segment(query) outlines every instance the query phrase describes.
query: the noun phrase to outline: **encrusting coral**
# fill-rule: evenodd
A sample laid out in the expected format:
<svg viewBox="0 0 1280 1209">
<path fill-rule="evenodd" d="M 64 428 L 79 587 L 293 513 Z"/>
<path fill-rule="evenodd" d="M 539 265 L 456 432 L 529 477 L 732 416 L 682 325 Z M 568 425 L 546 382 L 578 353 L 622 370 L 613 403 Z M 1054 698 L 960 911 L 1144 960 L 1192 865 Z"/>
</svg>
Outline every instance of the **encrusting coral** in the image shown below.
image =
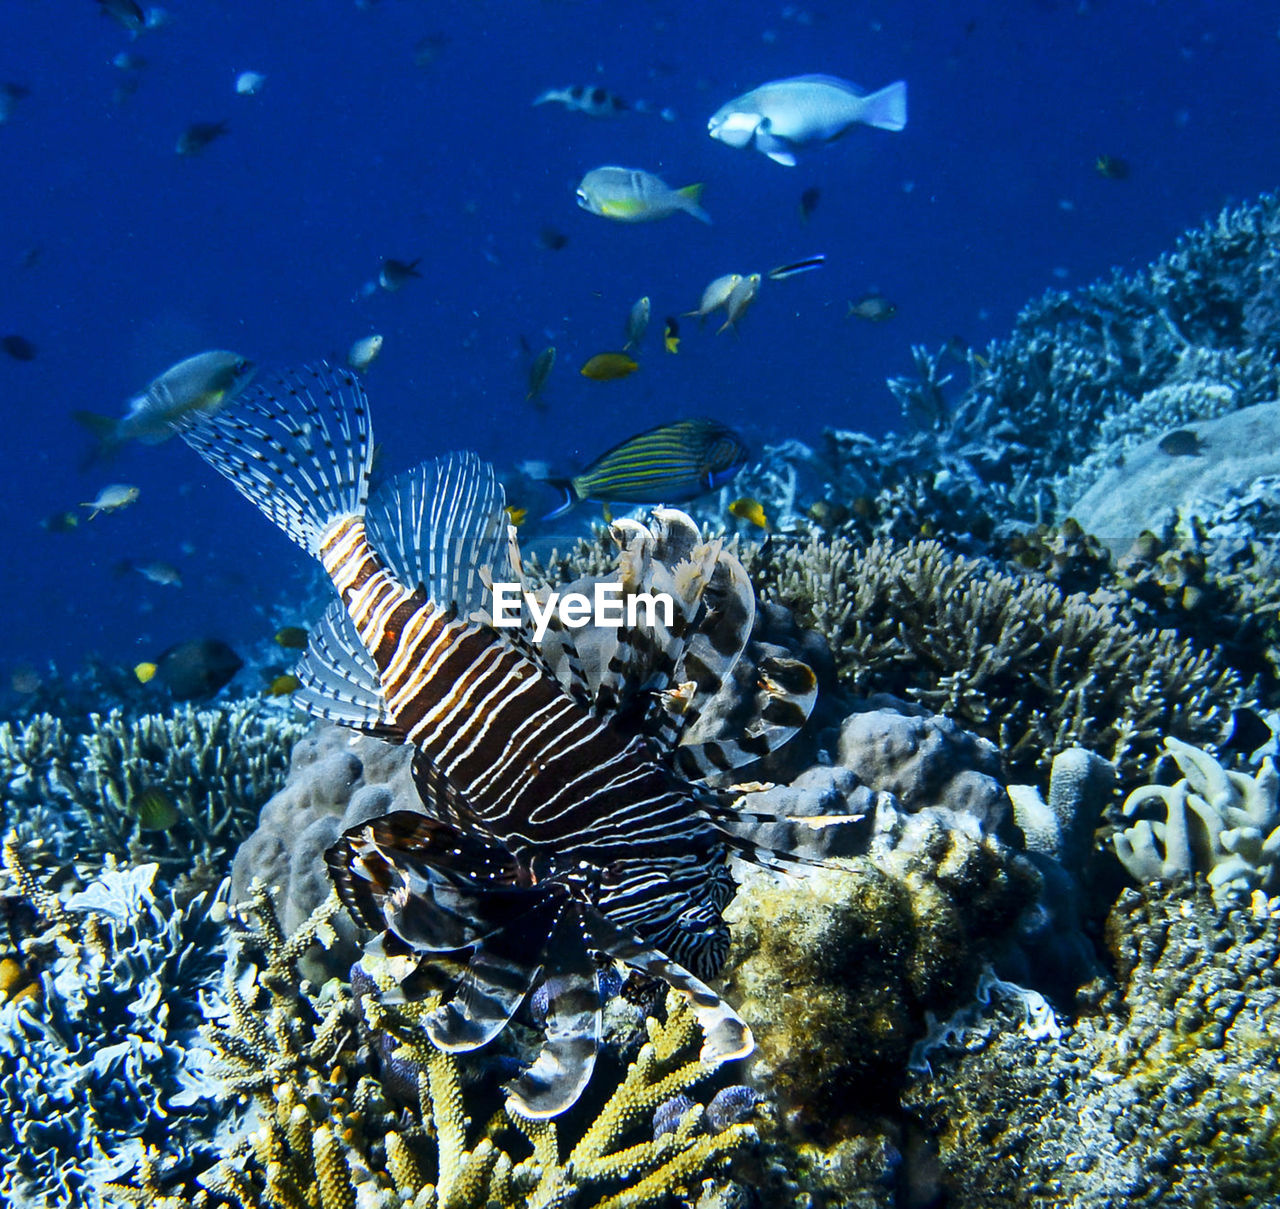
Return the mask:
<svg viewBox="0 0 1280 1209">
<path fill-rule="evenodd" d="M 411 1206 L 415 1209 L 549 1209 L 570 1204 L 598 1209 L 634 1209 L 665 1204 L 681 1189 L 696 1189 L 706 1176 L 756 1137 L 750 1121 L 726 1121 L 717 1133 L 698 1103 L 681 1114 L 675 1130 L 649 1137 L 649 1122 L 660 1105 L 715 1073 L 696 1057 L 701 1032 L 684 998 L 669 994 L 664 1019 L 647 1020 L 647 1040 L 593 1119 L 569 1145 L 556 1121 L 529 1121 L 465 1081 L 461 1062 L 433 1046 L 414 1020 L 434 1002 L 385 1006 L 375 994 L 354 995 L 336 978 L 317 991 L 299 977 L 297 961 L 309 944 L 331 942 L 336 897 L 325 904 L 292 936 L 284 936 L 267 892 L 258 886 L 250 903 L 254 926 L 239 939 L 240 960 L 229 967 L 222 1010 L 204 1029 L 226 1094 L 252 1098 L 258 1114 L 250 1133 L 192 1179 L 156 1148 L 142 1154 L 130 1179 L 116 1181 L 110 1189 L 119 1202 L 168 1209 L 200 1209 L 226 1203 L 245 1209 L 340 1209 Z M 387 1085 L 389 1065 L 412 1076 L 412 1102 L 396 1104 Z M 380 1075 L 373 1051 L 387 1052 Z"/>
<path fill-rule="evenodd" d="M 903 1099 L 926 1136 L 935 1139 L 947 1205 L 957 1209 L 1164 1209 L 1169 1206 L 1274 1205 L 1280 1198 L 1280 1124 L 1274 1110 L 1280 1090 L 1280 904 L 1256 892 L 1247 908 L 1218 903 L 1204 884 L 1187 881 L 1124 892 L 1110 913 L 1105 934 L 1115 964 L 1118 989 L 1094 988 L 1091 1010 L 1063 1028 L 1055 1041 L 1027 1037 L 1004 1001 L 979 1024 L 939 1044 L 930 1054 L 931 1073 L 917 1072 Z"/>
<path fill-rule="evenodd" d="M 1208 742 L 1224 729 L 1231 704 L 1243 695 L 1239 677 L 1213 655 L 1168 633 L 1149 633 L 1120 620 L 1114 609 L 1064 594 L 1050 583 L 1028 583 L 927 540 L 900 546 L 878 541 L 861 550 L 849 538 L 812 538 L 805 543 L 742 554 L 763 596 L 794 608 L 799 622 L 816 627 L 829 641 L 844 686 L 859 694 L 889 692 L 920 704 L 997 743 L 1012 778 L 1031 781 L 1046 773 L 1054 755 L 1072 745 L 1086 746 L 1118 765 L 1122 779 L 1135 783 L 1158 752 L 1158 737 L 1168 733 L 1196 742 Z"/>
</svg>

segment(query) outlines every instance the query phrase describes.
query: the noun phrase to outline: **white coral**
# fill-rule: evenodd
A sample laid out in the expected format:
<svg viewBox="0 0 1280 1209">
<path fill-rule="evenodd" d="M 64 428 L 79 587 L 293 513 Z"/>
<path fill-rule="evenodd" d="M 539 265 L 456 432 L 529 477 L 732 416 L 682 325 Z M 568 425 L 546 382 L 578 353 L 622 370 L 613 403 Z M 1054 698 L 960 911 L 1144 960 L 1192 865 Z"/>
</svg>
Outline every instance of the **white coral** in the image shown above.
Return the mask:
<svg viewBox="0 0 1280 1209">
<path fill-rule="evenodd" d="M 1219 902 L 1235 896 L 1249 897 L 1254 890 L 1270 891 L 1280 884 L 1280 775 L 1268 756 L 1254 776 L 1225 769 L 1207 752 L 1169 736 L 1163 741 L 1184 775 L 1174 786 L 1149 785 L 1132 792 L 1122 806 L 1128 818 L 1153 799 L 1164 803 L 1165 820 L 1140 819 L 1114 837 L 1115 852 L 1125 867 L 1139 881 L 1184 877 L 1204 872 Z"/>
</svg>

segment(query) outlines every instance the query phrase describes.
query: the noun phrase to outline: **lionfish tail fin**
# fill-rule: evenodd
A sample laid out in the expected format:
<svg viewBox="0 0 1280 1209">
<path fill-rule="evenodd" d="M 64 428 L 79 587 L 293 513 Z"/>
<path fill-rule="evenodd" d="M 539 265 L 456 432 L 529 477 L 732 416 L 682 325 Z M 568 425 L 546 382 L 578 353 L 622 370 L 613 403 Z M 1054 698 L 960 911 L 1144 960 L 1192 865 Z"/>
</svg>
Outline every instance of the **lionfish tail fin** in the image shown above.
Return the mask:
<svg viewBox="0 0 1280 1209">
<path fill-rule="evenodd" d="M 179 432 L 185 442 L 225 477 L 295 542 L 317 556 L 325 531 L 343 517 L 364 515 L 373 450 L 366 396 L 354 372 L 321 363 L 258 383 L 238 395 L 221 410 L 191 415 Z"/>
<path fill-rule="evenodd" d="M 466 451 L 424 463 L 395 477 L 373 493 L 368 512 L 369 537 L 401 584 L 424 586 L 430 599 L 441 605 L 456 604 L 463 619 L 486 607 L 487 591 L 482 572 L 487 568 L 492 581 L 510 578 L 504 493 L 491 465 Z"/>
</svg>

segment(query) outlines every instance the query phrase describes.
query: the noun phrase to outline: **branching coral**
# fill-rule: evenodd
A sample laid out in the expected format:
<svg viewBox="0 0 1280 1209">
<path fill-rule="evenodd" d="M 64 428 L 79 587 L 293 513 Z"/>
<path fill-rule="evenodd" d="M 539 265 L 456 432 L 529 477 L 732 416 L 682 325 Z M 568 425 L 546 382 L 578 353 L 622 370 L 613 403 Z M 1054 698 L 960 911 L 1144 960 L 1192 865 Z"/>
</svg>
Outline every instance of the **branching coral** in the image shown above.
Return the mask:
<svg viewBox="0 0 1280 1209">
<path fill-rule="evenodd" d="M 158 861 L 163 867 L 187 870 L 198 860 L 212 865 L 251 830 L 258 809 L 283 780 L 291 747 L 308 727 L 252 701 L 202 711 L 188 705 L 167 714 L 129 718 L 118 710 L 92 716 L 84 734 L 73 733 L 51 715 L 39 715 L 25 724 L 0 723 L 0 789 L 5 823 L 25 836 L 41 835 L 55 852 L 68 858 L 95 858 L 105 852 Z M 143 793 L 162 791 L 175 816 L 162 831 L 147 831 L 139 804 Z"/>
<path fill-rule="evenodd" d="M 1238 677 L 1214 657 L 1169 633 L 1147 633 L 1120 620 L 1114 610 L 1062 592 L 1049 583 L 1029 584 L 974 560 L 949 554 L 935 541 L 899 546 L 876 541 L 864 550 L 839 536 L 764 553 L 743 552 L 763 595 L 792 607 L 801 623 L 815 626 L 830 642 L 843 683 L 857 693 L 889 692 L 920 703 L 998 744 L 1014 779 L 1032 780 L 1046 772 L 1054 754 L 1072 745 L 1087 746 L 1119 766 L 1123 780 L 1138 781 L 1165 733 L 1204 743 L 1222 731 L 1231 705 L 1243 694 Z"/>
<path fill-rule="evenodd" d="M 1164 744 L 1185 775 L 1173 786 L 1149 785 L 1133 791 L 1124 802 L 1123 813 L 1130 818 L 1151 801 L 1163 804 L 1164 820 L 1140 819 L 1113 837 L 1116 854 L 1127 870 L 1139 881 L 1188 878 L 1195 872 L 1203 873 L 1220 901 L 1258 891 L 1269 892 L 1280 886 L 1280 775 L 1268 756 L 1254 776 L 1225 769 L 1206 752 L 1169 736 Z"/>
<path fill-rule="evenodd" d="M 567 1150 L 556 1121 L 529 1121 L 494 1100 L 491 1113 L 477 1090 L 466 1088 L 460 1061 L 433 1047 L 415 1021 L 432 1001 L 388 1007 L 371 993 L 356 998 L 336 979 L 317 992 L 300 980 L 296 962 L 311 942 L 330 940 L 334 899 L 286 939 L 265 889 L 257 888 L 250 903 L 254 927 L 240 940 L 241 960 L 229 970 L 222 1009 L 204 1029 L 228 1093 L 251 1097 L 258 1109 L 258 1127 L 191 1182 L 156 1150 L 142 1155 L 131 1179 L 112 1185 L 119 1201 L 170 1209 L 200 1209 L 225 1202 L 246 1209 L 318 1209 L 410 1205 L 417 1209 L 553 1209 L 569 1205 L 627 1209 L 666 1204 L 678 1190 L 695 1188 L 706 1174 L 755 1137 L 751 1123 L 729 1123 L 717 1133 L 706 1126 L 701 1104 L 683 1113 L 674 1132 L 645 1137 L 655 1108 L 713 1073 L 696 1058 L 700 1035 L 695 1017 L 681 996 L 669 995 L 665 1021 L 648 1020 L 648 1041 L 597 1114 Z M 363 1036 L 388 1038 L 389 1063 L 416 1076 L 416 1102 L 404 1109 L 392 1105 Z"/>
</svg>

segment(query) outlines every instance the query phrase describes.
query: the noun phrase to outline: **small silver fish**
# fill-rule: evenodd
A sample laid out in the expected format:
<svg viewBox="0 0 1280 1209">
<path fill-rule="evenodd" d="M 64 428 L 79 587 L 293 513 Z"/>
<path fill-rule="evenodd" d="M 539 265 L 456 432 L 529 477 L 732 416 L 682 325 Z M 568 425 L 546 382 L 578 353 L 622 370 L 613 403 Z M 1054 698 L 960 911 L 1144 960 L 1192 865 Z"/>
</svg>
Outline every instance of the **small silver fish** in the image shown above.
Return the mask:
<svg viewBox="0 0 1280 1209">
<path fill-rule="evenodd" d="M 362 372 L 366 371 L 380 353 L 384 342 L 384 337 L 380 334 L 373 334 L 357 340 L 351 345 L 347 355 L 347 364 L 353 369 Z"/>
<path fill-rule="evenodd" d="M 143 563 L 136 563 L 130 562 L 126 564 L 127 568 L 136 572 L 151 582 L 163 586 L 170 586 L 181 587 L 183 582 L 180 571 L 170 564 L 158 561 Z"/>
<path fill-rule="evenodd" d="M 729 273 L 715 279 L 704 289 L 698 309 L 686 313 L 686 317 L 697 317 L 701 319 L 726 305 L 734 289 L 743 281 L 742 274 Z"/>
<path fill-rule="evenodd" d="M 624 346 L 624 351 L 638 345 L 646 332 L 651 317 L 651 304 L 649 296 L 643 296 L 635 302 L 629 313 L 625 328 L 627 338 Z"/>
<path fill-rule="evenodd" d="M 768 82 L 726 103 L 709 119 L 708 128 L 710 137 L 736 148 L 752 146 L 779 164 L 794 167 L 798 148 L 833 141 L 857 125 L 867 125 L 891 131 L 904 129 L 907 119 L 907 93 L 905 81 L 897 81 L 870 95 L 852 83 L 833 76 L 814 74 Z"/>
<path fill-rule="evenodd" d="M 137 486 L 122 484 L 112 484 L 103 488 L 94 501 L 82 503 L 81 506 L 91 509 L 88 519 L 92 519 L 100 513 L 114 511 L 134 503 L 140 495 L 140 490 Z"/>
<path fill-rule="evenodd" d="M 166 370 L 151 382 L 142 393 L 129 400 L 128 411 L 118 420 L 82 411 L 73 413 L 74 418 L 89 429 L 100 442 L 99 454 L 109 452 L 126 441 L 135 439 L 147 444 L 157 444 L 169 438 L 176 430 L 176 426 L 195 413 L 215 410 L 246 385 L 254 373 L 254 363 L 236 353 L 225 350 L 211 350 L 185 359 Z"/>
<path fill-rule="evenodd" d="M 699 202 L 703 185 L 695 184 L 672 190 L 661 178 L 642 170 L 615 166 L 603 166 L 586 173 L 577 190 L 578 206 L 595 214 L 622 222 L 640 222 L 661 219 L 682 211 L 705 223 L 712 221 Z"/>
<path fill-rule="evenodd" d="M 716 334 L 722 333 L 731 327 L 736 331 L 738 322 L 746 312 L 757 295 L 762 279 L 761 274 L 754 273 L 736 283 L 725 302 L 726 319 Z"/>
</svg>

